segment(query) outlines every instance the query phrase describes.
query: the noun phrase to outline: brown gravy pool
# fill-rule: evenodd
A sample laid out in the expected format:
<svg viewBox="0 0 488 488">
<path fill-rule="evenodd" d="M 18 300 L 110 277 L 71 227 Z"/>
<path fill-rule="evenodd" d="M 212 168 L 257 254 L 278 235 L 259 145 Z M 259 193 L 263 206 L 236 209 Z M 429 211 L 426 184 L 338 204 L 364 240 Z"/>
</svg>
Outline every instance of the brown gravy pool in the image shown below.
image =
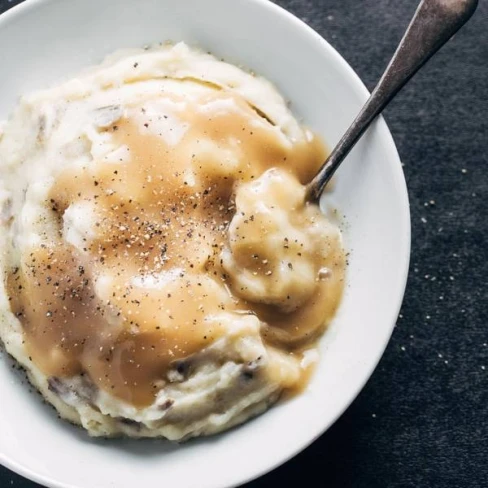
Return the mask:
<svg viewBox="0 0 488 488">
<path fill-rule="evenodd" d="M 226 333 L 216 316 L 222 311 L 256 314 L 264 323 L 262 335 L 267 342 L 296 355 L 316 339 L 336 311 L 343 289 L 344 256 L 341 248 L 331 252 L 328 265 L 332 275 L 317 282 L 313 296 L 305 305 L 287 314 L 272 306 L 245 301 L 233 292 L 232 279 L 222 269 L 219 256 L 228 239 L 228 226 L 235 212 L 233 196 L 237 184 L 255 179 L 269 168 L 283 168 L 304 184 L 310 179 L 325 158 L 324 147 L 318 139 L 295 145 L 285 144 L 282 135 L 269 124 L 255 124 L 256 112 L 241 99 L 226 92 L 216 92 L 190 104 L 182 117 L 188 129 L 178 144 L 169 144 L 152 131 L 150 116 L 141 123 L 145 107 L 132 107 L 128 114 L 106 130 L 118 145 L 127 147 L 130 161 L 119 164 L 102 160 L 88 166 L 62 169 L 50 191 L 48 204 L 62 229 L 64 212 L 71 205 L 85 201 L 94 208 L 96 237 L 80 250 L 67 243 L 60 232 L 58 241 L 49 246 L 33 247 L 23 254 L 20 267 L 13 270 L 7 278 L 12 310 L 23 324 L 26 346 L 31 359 L 46 375 L 64 377 L 85 372 L 99 388 L 137 406 L 150 405 L 164 382 L 165 374 L 174 362 L 198 352 Z M 164 272 L 171 272 L 171 281 L 163 288 L 150 285 Z M 209 109 L 231 100 L 239 110 Z M 260 276 L 266 272 L 265 266 L 257 266 L 256 273 Z M 196 108 L 203 104 L 209 107 L 204 113 Z M 304 372 L 303 383 L 310 373 Z"/>
</svg>

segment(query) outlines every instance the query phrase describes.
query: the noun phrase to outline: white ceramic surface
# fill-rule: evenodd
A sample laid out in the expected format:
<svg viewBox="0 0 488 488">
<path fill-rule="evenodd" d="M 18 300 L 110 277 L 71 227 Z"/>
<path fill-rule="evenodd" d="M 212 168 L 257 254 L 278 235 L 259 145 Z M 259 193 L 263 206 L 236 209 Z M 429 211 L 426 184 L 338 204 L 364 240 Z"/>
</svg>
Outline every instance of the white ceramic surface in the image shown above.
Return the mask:
<svg viewBox="0 0 488 488">
<path fill-rule="evenodd" d="M 340 172 L 336 189 L 329 199 L 346 215 L 345 238 L 351 252 L 347 289 L 339 314 L 321 344 L 322 360 L 308 390 L 293 400 L 277 406 L 256 420 L 222 435 L 177 446 L 155 441 L 90 440 L 83 432 L 60 421 L 12 370 L 6 358 L 0 354 L 0 463 L 44 485 L 59 488 L 131 488 L 135 487 L 226 488 L 248 481 L 281 464 L 309 444 L 332 424 L 356 396 L 371 374 L 385 349 L 397 317 L 405 287 L 410 249 L 410 229 L 408 199 L 400 162 L 393 141 L 383 120 L 379 120 L 356 148 Z M 353 71 L 331 46 L 296 18 L 266 0 L 30 0 L 0 17 L 0 58 L 2 70 L 0 97 L 0 119 L 6 118 L 20 94 L 43 87 L 76 73 L 80 68 L 99 62 L 104 56 L 119 48 L 139 46 L 161 40 L 183 40 L 250 68 L 272 80 L 292 103 L 293 110 L 333 146 L 366 99 L 367 91 Z"/>
</svg>

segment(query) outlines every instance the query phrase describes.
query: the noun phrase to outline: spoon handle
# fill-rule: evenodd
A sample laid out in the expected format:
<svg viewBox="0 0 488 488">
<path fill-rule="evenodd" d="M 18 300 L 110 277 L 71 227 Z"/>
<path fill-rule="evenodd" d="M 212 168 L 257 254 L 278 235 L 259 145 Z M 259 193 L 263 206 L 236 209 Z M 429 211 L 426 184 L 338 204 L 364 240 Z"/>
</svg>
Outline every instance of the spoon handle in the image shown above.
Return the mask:
<svg viewBox="0 0 488 488">
<path fill-rule="evenodd" d="M 414 75 L 471 17 L 477 8 L 478 0 L 422 0 L 407 30 L 385 72 L 368 100 L 355 120 L 330 155 L 318 173 L 307 187 L 307 200 L 317 201 L 326 185 L 344 159 L 374 120 L 401 89 Z"/>
</svg>

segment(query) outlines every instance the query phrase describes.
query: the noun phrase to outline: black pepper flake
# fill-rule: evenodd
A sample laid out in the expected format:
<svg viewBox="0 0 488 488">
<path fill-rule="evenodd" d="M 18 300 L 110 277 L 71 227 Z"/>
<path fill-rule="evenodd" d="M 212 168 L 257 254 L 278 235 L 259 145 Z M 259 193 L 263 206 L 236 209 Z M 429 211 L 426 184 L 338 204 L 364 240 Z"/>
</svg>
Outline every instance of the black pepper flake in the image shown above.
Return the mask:
<svg viewBox="0 0 488 488">
<path fill-rule="evenodd" d="M 249 371 L 244 371 L 242 374 L 243 379 L 247 381 L 253 380 L 254 376 L 253 372 Z"/>
<path fill-rule="evenodd" d="M 174 403 L 174 400 L 172 399 L 168 399 L 159 407 L 163 410 L 166 410 L 170 408 Z"/>
</svg>

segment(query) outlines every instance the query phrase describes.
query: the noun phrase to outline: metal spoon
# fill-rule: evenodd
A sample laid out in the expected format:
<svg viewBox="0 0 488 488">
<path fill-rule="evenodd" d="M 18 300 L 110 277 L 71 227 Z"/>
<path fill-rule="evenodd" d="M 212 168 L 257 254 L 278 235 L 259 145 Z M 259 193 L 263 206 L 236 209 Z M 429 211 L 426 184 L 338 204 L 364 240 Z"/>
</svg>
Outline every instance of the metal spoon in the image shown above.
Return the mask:
<svg viewBox="0 0 488 488">
<path fill-rule="evenodd" d="M 335 148 L 317 174 L 307 186 L 306 200 L 317 201 L 320 197 L 325 187 L 337 169 L 370 125 L 401 89 L 428 60 L 469 20 L 477 8 L 478 0 L 422 0 L 402 40 L 384 74 L 359 114 Z"/>
</svg>

